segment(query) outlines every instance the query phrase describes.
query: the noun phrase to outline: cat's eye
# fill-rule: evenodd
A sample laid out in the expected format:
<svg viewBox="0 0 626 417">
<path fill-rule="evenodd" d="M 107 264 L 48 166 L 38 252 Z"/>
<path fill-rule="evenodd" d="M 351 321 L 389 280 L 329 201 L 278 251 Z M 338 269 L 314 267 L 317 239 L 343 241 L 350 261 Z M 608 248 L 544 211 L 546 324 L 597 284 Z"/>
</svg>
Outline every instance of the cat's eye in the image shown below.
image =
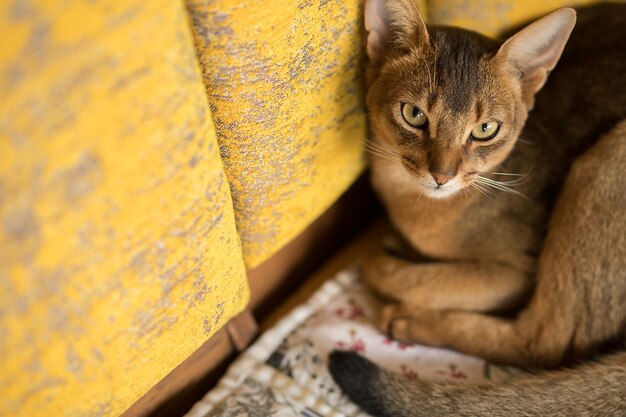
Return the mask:
<svg viewBox="0 0 626 417">
<path fill-rule="evenodd" d="M 401 112 L 404 119 L 410 126 L 417 128 L 425 128 L 427 123 L 427 118 L 423 111 L 419 107 L 406 103 L 401 103 Z"/>
<path fill-rule="evenodd" d="M 471 138 L 475 140 L 482 141 L 490 140 L 496 136 L 500 128 L 500 124 L 493 120 L 491 120 L 480 124 L 474 127 L 471 132 Z"/>
</svg>

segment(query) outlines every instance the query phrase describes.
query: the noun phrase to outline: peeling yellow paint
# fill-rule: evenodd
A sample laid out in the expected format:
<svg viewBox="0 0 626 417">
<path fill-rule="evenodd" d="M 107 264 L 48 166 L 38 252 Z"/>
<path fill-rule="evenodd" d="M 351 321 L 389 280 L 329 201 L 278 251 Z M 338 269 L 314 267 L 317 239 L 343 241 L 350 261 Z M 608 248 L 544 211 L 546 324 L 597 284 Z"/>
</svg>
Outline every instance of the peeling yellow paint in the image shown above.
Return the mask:
<svg viewBox="0 0 626 417">
<path fill-rule="evenodd" d="M 457 26 L 473 30 L 489 36 L 498 36 L 502 30 L 506 30 L 564 6 L 574 7 L 595 2 L 591 0 L 529 0 L 525 1 L 521 0 L 511 1 L 507 0 L 427 0 L 430 23 Z"/>
<path fill-rule="evenodd" d="M 248 303 L 248 293 L 240 243 L 236 233 L 231 198 L 183 4 L 164 0 L 148 2 L 132 1 L 120 2 L 6 2 L 0 9 L 0 254 L 0 416 L 117 416 L 188 356 Z"/>
<path fill-rule="evenodd" d="M 363 143 L 366 133 L 363 90 L 362 2 L 348 0 L 326 1 L 296 0 L 251 0 L 244 2 L 229 0 L 204 1 L 186 0 L 191 19 L 208 98 L 213 112 L 226 171 L 232 190 L 236 221 L 248 267 L 257 266 L 303 230 L 338 198 L 364 169 Z"/>
</svg>

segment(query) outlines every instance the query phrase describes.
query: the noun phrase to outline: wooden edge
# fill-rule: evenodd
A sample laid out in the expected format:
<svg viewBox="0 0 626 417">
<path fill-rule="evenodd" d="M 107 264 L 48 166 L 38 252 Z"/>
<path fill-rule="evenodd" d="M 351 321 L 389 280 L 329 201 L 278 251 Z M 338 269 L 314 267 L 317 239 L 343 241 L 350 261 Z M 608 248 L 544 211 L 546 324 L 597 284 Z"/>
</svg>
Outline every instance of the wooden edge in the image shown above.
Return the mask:
<svg viewBox="0 0 626 417">
<path fill-rule="evenodd" d="M 227 324 L 228 333 L 234 346 L 237 350 L 239 352 L 243 351 L 251 342 L 257 334 L 259 327 L 250 309 L 246 309 L 244 312 L 233 319 Z"/>
<path fill-rule="evenodd" d="M 120 416 L 123 417 L 135 417 L 144 416 L 154 413 L 162 407 L 164 400 L 178 393 L 186 387 L 192 385 L 205 377 L 208 369 L 213 369 L 235 353 L 233 345 L 227 328 L 222 328 L 190 356 L 167 375 Z M 167 415 L 160 412 L 154 415 Z"/>
<path fill-rule="evenodd" d="M 392 229 L 387 220 L 381 218 L 360 234 L 348 245 L 310 277 L 304 283 L 297 292 L 287 299 L 276 308 L 261 322 L 260 329 L 264 331 L 276 324 L 276 322 L 292 310 L 298 305 L 304 302 L 329 279 L 345 268 L 353 266 L 357 267 L 361 260 L 375 253 L 381 245 L 381 241 L 387 236 L 392 233 Z"/>
</svg>

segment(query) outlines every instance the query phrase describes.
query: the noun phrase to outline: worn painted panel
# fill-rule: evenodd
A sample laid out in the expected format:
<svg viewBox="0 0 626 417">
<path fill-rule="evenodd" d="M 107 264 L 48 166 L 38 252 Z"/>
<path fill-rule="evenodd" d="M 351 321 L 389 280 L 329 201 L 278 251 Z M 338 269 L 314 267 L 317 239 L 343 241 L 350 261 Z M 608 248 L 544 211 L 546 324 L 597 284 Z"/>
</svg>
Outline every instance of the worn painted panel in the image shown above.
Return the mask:
<svg viewBox="0 0 626 417">
<path fill-rule="evenodd" d="M 193 24 L 195 38 L 209 100 L 214 116 L 222 156 L 232 192 L 237 226 L 242 242 L 245 260 L 249 268 L 258 265 L 305 228 L 334 201 L 355 179 L 364 167 L 363 145 L 366 129 L 363 101 L 364 88 L 362 77 L 363 52 L 362 39 L 362 2 L 350 0 L 187 0 L 186 4 Z"/>
<path fill-rule="evenodd" d="M 235 229 L 232 205 L 183 2 L 165 0 L 141 1 L 13 1 L 0 5 L 0 393 L 0 416 L 117 416 L 197 348 L 247 303 L 248 293 L 240 243 Z"/>
<path fill-rule="evenodd" d="M 594 0 L 463 0 L 428 0 L 429 19 L 431 23 L 451 25 L 467 28 L 491 36 L 496 36 L 502 31 L 563 6 L 576 6 L 593 3 Z"/>
</svg>

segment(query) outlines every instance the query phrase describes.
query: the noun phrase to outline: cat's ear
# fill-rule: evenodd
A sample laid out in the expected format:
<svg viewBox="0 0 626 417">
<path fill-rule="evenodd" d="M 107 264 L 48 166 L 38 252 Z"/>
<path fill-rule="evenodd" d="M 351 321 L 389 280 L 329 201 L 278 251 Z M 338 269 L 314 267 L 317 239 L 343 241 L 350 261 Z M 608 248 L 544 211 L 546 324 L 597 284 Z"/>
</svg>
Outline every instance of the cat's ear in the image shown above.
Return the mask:
<svg viewBox="0 0 626 417">
<path fill-rule="evenodd" d="M 371 63 L 380 63 L 387 50 L 393 48 L 401 50 L 427 43 L 429 38 L 426 25 L 419 12 L 414 0 L 366 0 L 365 9 L 365 27 L 367 34 L 367 53 Z"/>
<path fill-rule="evenodd" d="M 530 24 L 507 40 L 500 48 L 498 55 L 502 56 L 519 76 L 522 84 L 524 99 L 529 111 L 533 107 L 535 94 L 542 88 L 546 81 L 549 73 L 556 65 L 562 53 L 566 43 L 574 27 L 576 19 L 576 12 L 570 8 L 561 8 Z"/>
</svg>

